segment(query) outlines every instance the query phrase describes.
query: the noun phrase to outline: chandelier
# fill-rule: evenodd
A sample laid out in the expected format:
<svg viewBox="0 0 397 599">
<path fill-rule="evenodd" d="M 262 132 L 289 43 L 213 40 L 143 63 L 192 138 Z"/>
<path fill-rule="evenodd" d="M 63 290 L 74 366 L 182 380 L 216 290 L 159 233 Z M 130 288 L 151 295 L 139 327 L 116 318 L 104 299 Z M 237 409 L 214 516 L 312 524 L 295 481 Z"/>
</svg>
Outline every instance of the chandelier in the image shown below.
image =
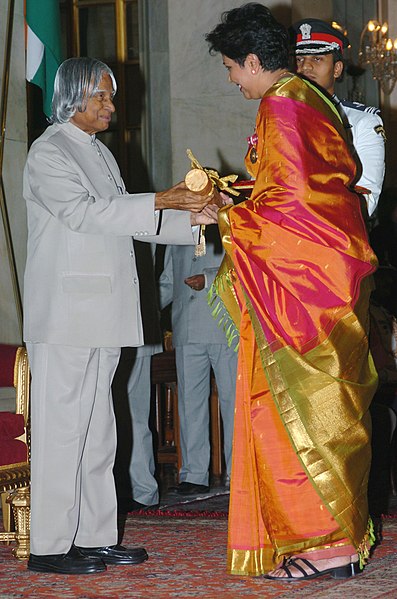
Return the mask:
<svg viewBox="0 0 397 599">
<path fill-rule="evenodd" d="M 370 20 L 361 33 L 358 60 L 359 66 L 366 64 L 370 65 L 373 78 L 378 81 L 383 92 L 388 95 L 393 91 L 397 78 L 397 37 L 395 41 L 387 37 L 388 27 L 387 21 L 382 24 L 375 20 Z"/>
</svg>

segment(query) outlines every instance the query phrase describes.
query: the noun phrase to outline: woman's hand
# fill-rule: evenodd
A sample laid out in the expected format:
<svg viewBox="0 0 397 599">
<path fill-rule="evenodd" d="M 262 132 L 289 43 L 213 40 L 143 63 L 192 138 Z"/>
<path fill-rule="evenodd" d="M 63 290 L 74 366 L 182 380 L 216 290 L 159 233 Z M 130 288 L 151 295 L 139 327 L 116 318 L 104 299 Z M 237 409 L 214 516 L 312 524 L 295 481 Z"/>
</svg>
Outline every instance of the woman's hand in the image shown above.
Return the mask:
<svg viewBox="0 0 397 599">
<path fill-rule="evenodd" d="M 215 193 L 214 199 L 216 199 L 216 204 L 208 204 L 200 213 L 191 214 L 191 225 L 212 224 L 217 224 L 218 220 L 217 215 L 219 208 L 223 207 L 227 205 L 233 205 L 234 202 L 228 194 L 216 190 Z"/>
<path fill-rule="evenodd" d="M 234 204 L 233 199 L 227 194 L 223 192 L 219 192 L 219 195 L 222 201 L 222 206 L 231 205 L 229 204 Z"/>
<path fill-rule="evenodd" d="M 198 213 L 192 213 L 190 218 L 192 226 L 197 225 L 204 225 L 217 224 L 218 220 L 217 218 L 217 214 L 219 210 L 218 206 L 214 204 L 208 204 L 202 211 Z"/>
</svg>

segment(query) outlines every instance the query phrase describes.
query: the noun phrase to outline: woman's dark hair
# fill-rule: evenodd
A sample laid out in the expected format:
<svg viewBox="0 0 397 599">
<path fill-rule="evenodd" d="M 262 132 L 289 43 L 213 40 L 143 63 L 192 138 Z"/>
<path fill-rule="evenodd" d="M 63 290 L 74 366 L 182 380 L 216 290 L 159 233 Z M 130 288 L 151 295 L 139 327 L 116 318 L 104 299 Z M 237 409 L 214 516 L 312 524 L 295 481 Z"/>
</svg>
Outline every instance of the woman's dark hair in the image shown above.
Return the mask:
<svg viewBox="0 0 397 599">
<path fill-rule="evenodd" d="M 288 34 L 286 28 L 275 19 L 268 8 L 258 3 L 250 3 L 223 13 L 219 24 L 209 33 L 204 37 L 210 46 L 209 50 L 212 55 L 218 52 L 243 66 L 247 55 L 251 53 L 256 54 L 263 69 L 269 71 L 274 71 L 281 68 L 287 68 L 289 64 Z"/>
</svg>

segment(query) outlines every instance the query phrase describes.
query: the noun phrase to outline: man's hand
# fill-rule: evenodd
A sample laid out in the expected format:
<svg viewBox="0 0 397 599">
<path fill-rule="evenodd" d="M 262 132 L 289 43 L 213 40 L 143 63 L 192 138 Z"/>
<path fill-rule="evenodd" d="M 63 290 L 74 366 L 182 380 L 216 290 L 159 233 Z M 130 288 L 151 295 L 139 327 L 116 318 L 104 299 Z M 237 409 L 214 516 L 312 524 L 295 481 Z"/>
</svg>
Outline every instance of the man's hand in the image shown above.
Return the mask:
<svg viewBox="0 0 397 599">
<path fill-rule="evenodd" d="M 218 222 L 217 215 L 219 208 L 218 206 L 213 204 L 208 204 L 202 211 L 198 213 L 192 213 L 190 218 L 192 226 L 197 225 L 204 225 L 217 224 Z"/>
<path fill-rule="evenodd" d="M 205 278 L 204 274 L 197 274 L 199 275 L 194 275 L 184 279 L 184 283 L 190 287 L 192 289 L 196 291 L 200 291 L 204 289 L 205 283 Z"/>
<path fill-rule="evenodd" d="M 204 196 L 202 196 L 189 190 L 184 182 L 181 182 L 166 191 L 155 193 L 155 209 L 164 209 L 187 210 L 196 213 L 202 211 L 205 206 L 211 202 L 213 202 L 216 191 L 214 190 L 212 194 Z M 206 223 L 196 223 L 199 224 L 208 224 Z"/>
</svg>

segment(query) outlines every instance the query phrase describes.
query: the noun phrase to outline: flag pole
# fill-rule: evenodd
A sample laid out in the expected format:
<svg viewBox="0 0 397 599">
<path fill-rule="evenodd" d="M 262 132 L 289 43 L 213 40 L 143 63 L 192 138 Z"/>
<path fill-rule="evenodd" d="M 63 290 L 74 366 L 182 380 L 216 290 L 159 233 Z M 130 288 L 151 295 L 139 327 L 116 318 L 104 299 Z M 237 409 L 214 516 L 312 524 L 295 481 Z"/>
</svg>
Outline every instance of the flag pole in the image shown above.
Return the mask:
<svg viewBox="0 0 397 599">
<path fill-rule="evenodd" d="M 6 126 L 7 106 L 10 68 L 11 48 L 14 12 L 14 0 L 9 0 L 7 26 L 5 41 L 5 47 L 0 112 L 0 206 L 5 236 L 6 245 L 15 302 L 21 339 L 23 335 L 22 317 L 22 303 L 20 289 L 17 274 L 16 263 L 7 208 L 3 177 L 3 166 L 5 135 Z"/>
</svg>

